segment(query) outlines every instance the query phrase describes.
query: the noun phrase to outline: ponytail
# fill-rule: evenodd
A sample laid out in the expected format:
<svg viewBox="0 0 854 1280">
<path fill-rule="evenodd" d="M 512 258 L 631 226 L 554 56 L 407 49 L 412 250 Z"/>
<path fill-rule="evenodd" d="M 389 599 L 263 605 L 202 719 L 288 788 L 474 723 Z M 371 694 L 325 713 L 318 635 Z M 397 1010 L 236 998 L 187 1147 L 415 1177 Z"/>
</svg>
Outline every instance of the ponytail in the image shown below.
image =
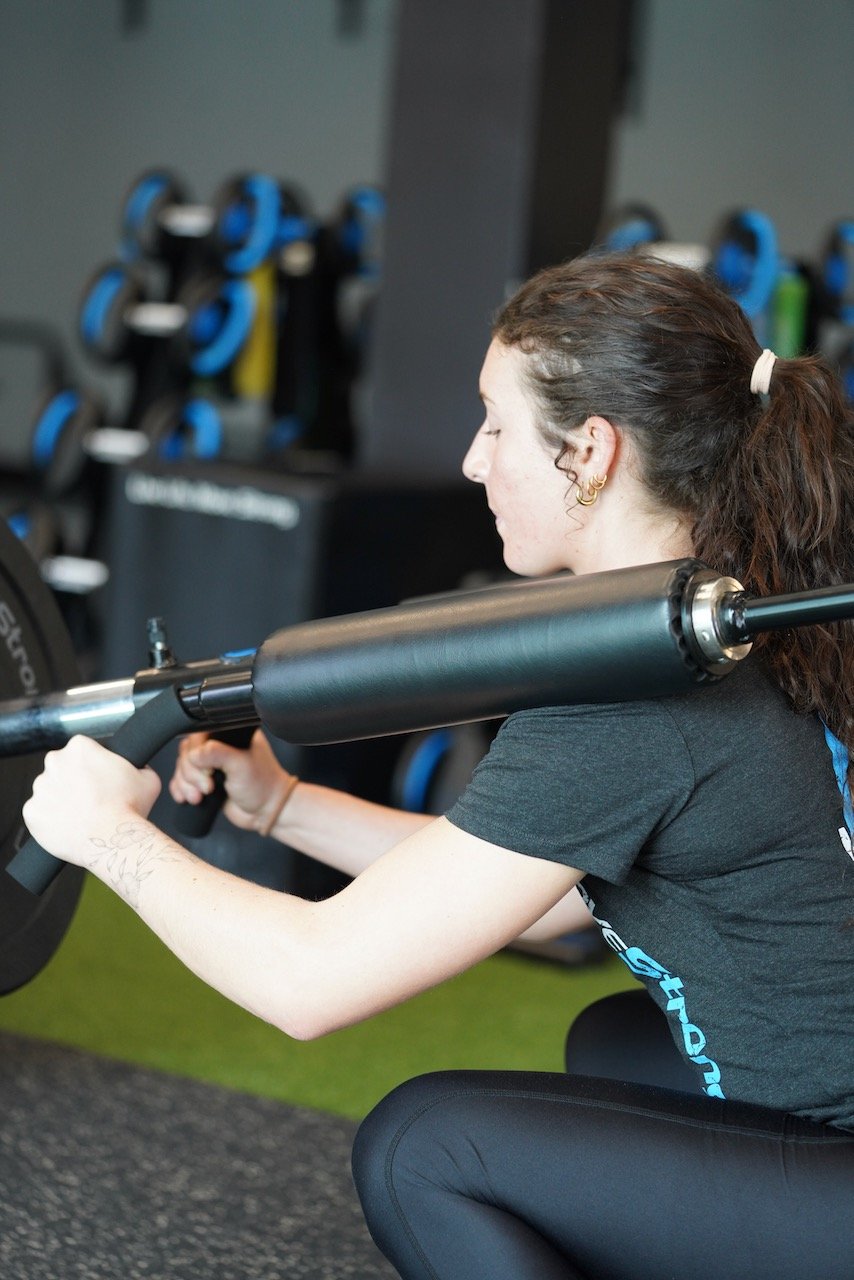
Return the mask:
<svg viewBox="0 0 854 1280">
<path fill-rule="evenodd" d="M 741 581 L 749 595 L 784 594 L 854 581 L 854 429 L 838 379 L 819 357 L 758 362 L 759 348 L 743 310 L 707 276 L 650 257 L 616 254 L 579 258 L 539 273 L 502 307 L 492 328 L 495 339 L 528 353 L 527 376 L 543 439 L 572 455 L 571 432 L 593 414 L 605 417 L 632 439 L 642 469 L 641 478 L 655 501 L 692 521 L 695 553 L 715 570 Z M 817 713 L 849 751 L 849 775 L 854 782 L 854 623 L 849 621 L 763 634 L 754 646 L 798 713 Z"/>
<path fill-rule="evenodd" d="M 775 595 L 854 581 L 854 432 L 838 380 L 821 358 L 806 357 L 775 362 L 767 395 L 760 398 L 754 420 L 745 424 L 732 452 L 730 468 L 710 478 L 709 503 L 698 514 L 693 530 L 697 557 L 740 580 L 751 595 Z M 762 634 L 754 645 L 798 713 L 816 712 L 847 748 L 854 767 L 854 624 L 848 621 Z"/>
</svg>

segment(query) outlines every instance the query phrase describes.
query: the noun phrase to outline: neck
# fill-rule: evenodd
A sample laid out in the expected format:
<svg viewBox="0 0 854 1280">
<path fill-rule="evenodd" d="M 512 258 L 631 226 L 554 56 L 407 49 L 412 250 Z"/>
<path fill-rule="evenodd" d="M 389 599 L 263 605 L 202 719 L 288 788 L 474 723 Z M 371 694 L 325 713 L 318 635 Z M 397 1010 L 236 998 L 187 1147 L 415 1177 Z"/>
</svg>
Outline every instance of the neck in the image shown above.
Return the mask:
<svg viewBox="0 0 854 1280">
<path fill-rule="evenodd" d="M 619 512 L 613 508 L 607 514 L 603 503 L 602 518 L 589 523 L 585 532 L 589 532 L 589 537 L 583 539 L 571 566 L 576 573 L 595 572 L 694 556 L 690 523 L 673 512 L 646 514 L 637 510 Z"/>
</svg>

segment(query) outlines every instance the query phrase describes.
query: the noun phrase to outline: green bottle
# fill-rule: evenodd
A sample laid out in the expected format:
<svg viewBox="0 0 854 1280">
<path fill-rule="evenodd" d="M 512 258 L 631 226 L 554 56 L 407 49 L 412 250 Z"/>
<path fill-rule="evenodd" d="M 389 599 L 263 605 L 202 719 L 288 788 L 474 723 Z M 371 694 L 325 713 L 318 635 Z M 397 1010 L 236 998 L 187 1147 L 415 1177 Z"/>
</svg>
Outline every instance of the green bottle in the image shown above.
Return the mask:
<svg viewBox="0 0 854 1280">
<path fill-rule="evenodd" d="M 809 285 L 806 277 L 793 266 L 787 264 L 782 266 L 771 301 L 771 347 L 777 356 L 784 359 L 797 357 L 803 353 L 805 344 L 809 298 Z"/>
</svg>

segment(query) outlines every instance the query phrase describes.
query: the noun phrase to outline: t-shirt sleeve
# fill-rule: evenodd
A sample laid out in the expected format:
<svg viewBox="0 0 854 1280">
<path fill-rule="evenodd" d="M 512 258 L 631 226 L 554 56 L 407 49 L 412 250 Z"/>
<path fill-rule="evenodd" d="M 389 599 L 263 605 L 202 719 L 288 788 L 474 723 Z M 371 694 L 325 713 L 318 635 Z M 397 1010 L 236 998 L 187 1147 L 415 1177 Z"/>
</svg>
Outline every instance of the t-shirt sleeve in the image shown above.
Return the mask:
<svg viewBox="0 0 854 1280">
<path fill-rule="evenodd" d="M 693 766 L 683 738 L 670 716 L 656 703 L 544 708 L 512 714 L 502 725 L 486 757 L 478 765 L 466 790 L 445 816 L 453 825 L 486 841 L 523 854 L 561 862 L 614 883 L 622 883 L 656 832 L 669 823 L 687 804 L 694 784 Z"/>
</svg>

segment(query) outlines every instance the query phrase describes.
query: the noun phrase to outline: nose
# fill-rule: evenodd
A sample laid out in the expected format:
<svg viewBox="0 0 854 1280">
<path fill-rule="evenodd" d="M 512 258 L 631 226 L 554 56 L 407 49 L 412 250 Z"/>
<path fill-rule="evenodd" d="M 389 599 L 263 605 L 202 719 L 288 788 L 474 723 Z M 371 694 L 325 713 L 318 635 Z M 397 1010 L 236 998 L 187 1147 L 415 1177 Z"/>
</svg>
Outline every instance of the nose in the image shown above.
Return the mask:
<svg viewBox="0 0 854 1280">
<path fill-rule="evenodd" d="M 484 483 L 488 470 L 488 463 L 487 454 L 483 441 L 482 433 L 480 429 L 475 435 L 470 446 L 463 459 L 462 466 L 462 472 L 466 479 L 476 483 Z"/>
</svg>

